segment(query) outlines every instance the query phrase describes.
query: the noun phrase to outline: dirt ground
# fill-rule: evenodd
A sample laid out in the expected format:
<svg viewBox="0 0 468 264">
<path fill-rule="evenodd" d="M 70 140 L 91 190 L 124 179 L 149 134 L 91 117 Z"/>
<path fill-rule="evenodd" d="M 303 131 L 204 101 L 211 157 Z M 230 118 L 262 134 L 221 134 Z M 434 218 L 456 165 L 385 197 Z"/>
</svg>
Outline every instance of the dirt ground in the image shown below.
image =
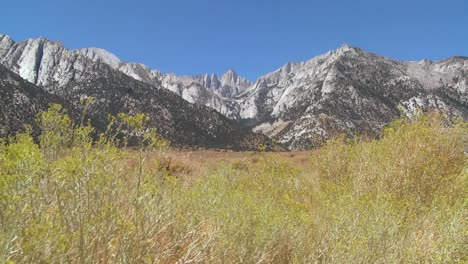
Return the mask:
<svg viewBox="0 0 468 264">
<path fill-rule="evenodd" d="M 287 160 L 299 166 L 306 165 L 309 161 L 309 156 L 310 152 L 306 151 L 288 152 L 257 152 L 253 151 L 239 152 L 226 151 L 208 150 L 195 150 L 197 151 L 190 150 L 170 149 L 167 153 L 168 156 L 177 160 L 192 163 L 203 165 L 209 165 L 213 163 L 226 162 L 230 163 L 231 162 L 240 161 L 240 160 L 259 157 L 267 155 L 271 155 L 278 156 Z"/>
<path fill-rule="evenodd" d="M 310 162 L 310 152 L 306 151 L 290 152 L 256 152 L 254 151 L 238 152 L 218 150 L 196 150 L 174 149 L 169 149 L 162 152 L 155 152 L 150 155 L 152 159 L 159 160 L 161 168 L 169 170 L 171 174 L 186 179 L 194 179 L 205 176 L 207 175 L 210 169 L 214 168 L 223 163 L 230 164 L 239 161 L 259 158 L 266 156 L 275 156 L 292 163 L 298 168 L 305 168 Z M 131 163 L 136 163 L 137 154 L 131 158 Z"/>
</svg>

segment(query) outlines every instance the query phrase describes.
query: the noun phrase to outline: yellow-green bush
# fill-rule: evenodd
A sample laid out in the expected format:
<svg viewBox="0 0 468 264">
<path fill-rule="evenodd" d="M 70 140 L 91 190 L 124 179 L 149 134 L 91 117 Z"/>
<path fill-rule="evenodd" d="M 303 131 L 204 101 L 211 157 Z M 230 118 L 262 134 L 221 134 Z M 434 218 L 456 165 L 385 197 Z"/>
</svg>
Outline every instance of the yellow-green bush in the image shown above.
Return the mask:
<svg viewBox="0 0 468 264">
<path fill-rule="evenodd" d="M 312 154 L 315 179 L 321 203 L 326 202 L 320 218 L 327 219 L 323 224 L 327 230 L 325 247 L 333 252 L 325 255 L 335 257 L 328 260 L 332 262 L 405 262 L 454 263 L 466 261 L 468 236 L 466 220 L 467 216 L 467 157 L 465 151 L 468 138 L 467 123 L 457 122 L 451 126 L 446 126 L 440 116 L 433 114 L 419 116 L 412 121 L 402 120 L 395 121 L 385 130 L 384 135 L 380 140 L 370 140 L 357 139 L 347 142 L 342 138 L 331 142 Z"/>
<path fill-rule="evenodd" d="M 208 170 L 205 176 L 186 182 L 176 175 L 184 168 L 162 155 L 149 155 L 155 151 L 163 151 L 167 144 L 152 130 L 146 128 L 147 118 L 143 115 L 121 115 L 111 120 L 108 131 L 93 142 L 91 126 L 74 124 L 61 107 L 55 105 L 37 118 L 43 132 L 37 145 L 27 131 L 0 144 L 0 262 L 21 263 L 255 263 L 462 263 L 467 261 L 468 243 L 467 157 L 465 153 L 468 133 L 466 123 L 460 122 L 448 127 L 439 117 L 432 115 L 421 116 L 412 121 L 400 120 L 393 123 L 379 140 L 347 140 L 341 137 L 310 153 L 310 166 L 300 169 L 273 154 L 265 153 L 259 158 L 220 164 Z M 128 151 L 123 147 L 128 140 L 140 141 L 138 151 Z M 129 137 L 121 141 L 115 136 L 120 133 Z"/>
</svg>

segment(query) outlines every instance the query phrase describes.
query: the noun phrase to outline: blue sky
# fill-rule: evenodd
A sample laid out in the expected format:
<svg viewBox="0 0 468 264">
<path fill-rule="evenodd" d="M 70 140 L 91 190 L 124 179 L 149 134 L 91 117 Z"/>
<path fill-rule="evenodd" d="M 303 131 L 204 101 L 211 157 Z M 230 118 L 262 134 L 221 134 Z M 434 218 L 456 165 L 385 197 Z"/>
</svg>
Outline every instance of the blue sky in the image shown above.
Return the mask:
<svg viewBox="0 0 468 264">
<path fill-rule="evenodd" d="M 98 47 L 109 50 L 125 61 L 140 62 L 161 71 L 179 74 L 215 73 L 220 74 L 231 68 L 251 80 L 276 69 L 289 61 L 303 61 L 340 46 L 344 43 L 386 56 L 402 60 L 419 60 L 425 58 L 436 60 L 455 55 L 468 56 L 468 1 L 462 0 L 429 1 L 393 0 L 382 1 L 336 0 L 323 1 L 305 0 L 170 0 L 165 1 L 119 0 L 10 0 L 2 3 L 0 21 L 0 32 L 10 35 L 17 41 L 32 37 L 43 36 L 52 40 L 60 40 L 67 48 Z"/>
</svg>

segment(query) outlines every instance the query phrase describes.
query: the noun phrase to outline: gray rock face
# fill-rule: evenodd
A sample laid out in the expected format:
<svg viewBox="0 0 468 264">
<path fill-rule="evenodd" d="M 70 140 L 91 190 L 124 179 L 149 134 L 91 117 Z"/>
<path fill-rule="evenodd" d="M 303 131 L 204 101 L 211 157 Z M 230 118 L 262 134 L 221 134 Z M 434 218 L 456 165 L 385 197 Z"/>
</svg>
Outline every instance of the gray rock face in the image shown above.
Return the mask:
<svg viewBox="0 0 468 264">
<path fill-rule="evenodd" d="M 390 121 L 402 115 L 413 116 L 418 108 L 425 110 L 435 108 L 450 116 L 461 116 L 467 120 L 468 114 L 467 89 L 468 85 L 468 58 L 458 57 L 436 62 L 401 62 L 366 52 L 360 49 L 344 46 L 336 50 L 302 63 L 289 64 L 272 73 L 260 78 L 244 97 L 244 102 L 240 117 L 253 119 L 254 129 L 276 138 L 291 149 L 302 149 L 319 144 L 332 135 L 338 133 L 346 133 L 350 135 L 357 133 L 377 134 Z"/>
<path fill-rule="evenodd" d="M 155 84 L 150 84 L 134 79 L 118 70 L 121 64 L 112 66 L 105 60 L 113 56 L 104 56 L 106 52 L 83 51 L 85 50 L 71 51 L 66 49 L 59 43 L 40 38 L 13 44 L 0 60 L 9 73 L 4 76 L 4 82 L 11 82 L 8 74 L 12 74 L 10 70 L 18 74 L 15 78 L 20 79 L 16 90 L 25 90 L 40 94 L 41 110 L 54 98 L 72 106 L 79 111 L 81 99 L 94 96 L 95 100 L 88 112 L 92 125 L 99 131 L 103 131 L 108 123 L 107 116 L 121 113 L 146 113 L 150 118 L 152 127 L 157 128 L 159 134 L 168 139 L 176 146 L 220 148 L 243 150 L 255 150 L 260 143 L 272 147 L 271 142 L 265 135 L 253 133 L 251 130 L 242 128 L 234 122 L 214 110 L 201 105 L 189 103 L 176 94 Z M 16 131 L 25 124 L 30 123 L 36 111 L 20 111 L 18 121 L 0 120 L 0 124 L 7 133 Z M 8 94 L 1 97 L 5 100 L 2 105 L 9 106 L 17 102 L 16 97 L 20 96 L 20 106 L 35 100 L 33 96 L 22 92 L 11 92 L 9 85 L 2 85 L 0 89 Z M 11 113 L 6 109 L 2 109 L 2 114 Z M 20 76 L 29 82 L 22 80 Z"/>
<path fill-rule="evenodd" d="M 5 35 L 0 35 L 0 58 L 4 56 L 10 49 L 14 44 L 14 42 L 9 36 Z"/>
<path fill-rule="evenodd" d="M 204 105 L 214 109 L 226 116 L 232 119 L 239 119 L 239 105 L 233 98 L 239 95 L 253 84 L 251 82 L 240 76 L 232 70 L 227 71 L 220 78 L 215 74 L 206 74 L 191 76 L 177 76 L 174 74 L 164 74 L 157 70 L 151 69 L 143 64 L 123 62 L 114 55 L 102 49 L 92 48 L 87 48 L 73 51 L 88 57 L 95 62 L 100 62 L 105 63 L 116 69 L 137 80 L 154 85 L 161 86 L 174 92 L 189 102 Z"/>
<path fill-rule="evenodd" d="M 36 85 L 46 88 L 49 92 L 56 93 L 60 93 L 61 88 L 71 82 L 83 80 L 90 75 L 96 76 L 100 73 L 91 71 L 99 65 L 78 52 L 65 49 L 61 43 L 56 41 L 49 41 L 44 38 L 30 39 L 11 45 L 0 59 L 0 63 L 19 75 L 24 79 Z"/>
<path fill-rule="evenodd" d="M 163 87 L 173 91 L 189 102 L 204 105 L 214 109 L 231 119 L 240 119 L 239 112 L 240 107 L 238 103 L 234 98 L 251 86 L 251 82 L 239 76 L 234 71 L 230 70 L 220 78 L 214 74 L 209 75 L 209 74 L 190 76 L 177 76 L 173 74 L 162 74 L 158 77 Z"/>
<path fill-rule="evenodd" d="M 336 133 L 354 134 L 359 133 L 378 134 L 384 126 L 397 117 L 414 115 L 418 109 L 426 110 L 435 108 L 449 116 L 468 117 L 468 57 L 455 57 L 436 62 L 425 60 L 418 62 L 397 61 L 345 45 L 337 49 L 304 62 L 289 63 L 277 70 L 261 77 L 253 84 L 230 70 L 220 77 L 214 75 L 178 76 L 174 74 L 165 74 L 141 64 L 122 62 L 114 55 L 104 50 L 93 48 L 69 51 L 58 42 L 53 42 L 40 38 L 16 43 L 7 36 L 0 35 L 0 62 L 25 79 L 44 88 L 49 92 L 60 95 L 81 89 L 82 85 L 107 76 L 102 69 L 105 65 L 115 72 L 124 73 L 115 78 L 130 85 L 136 80 L 150 86 L 155 90 L 171 91 L 196 106 L 207 106 L 249 128 L 265 134 L 292 149 L 304 149 L 319 144 Z M 136 100 L 133 104 L 140 105 Z M 143 96 L 158 96 L 146 94 Z"/>
<path fill-rule="evenodd" d="M 78 49 L 73 52 L 80 54 L 81 54 L 91 59 L 92 61 L 97 62 L 104 63 L 109 65 L 114 69 L 118 69 L 121 63 L 120 59 L 118 57 L 111 53 L 103 49 L 97 48 L 85 48 L 81 49 Z"/>
<path fill-rule="evenodd" d="M 237 75 L 233 70 L 229 70 L 219 78 L 216 74 L 204 74 L 192 76 L 177 76 L 174 74 L 164 74 L 157 70 L 151 69 L 143 64 L 123 62 L 116 56 L 106 50 L 95 48 L 86 48 L 73 51 L 89 58 L 93 61 L 107 64 L 114 68 L 137 80 L 150 84 L 164 87 L 176 93 L 189 102 L 204 105 L 214 109 L 226 116 L 232 119 L 239 119 L 239 105 L 233 98 L 245 91 L 248 87 L 253 86 L 251 82 L 242 77 Z"/>
</svg>

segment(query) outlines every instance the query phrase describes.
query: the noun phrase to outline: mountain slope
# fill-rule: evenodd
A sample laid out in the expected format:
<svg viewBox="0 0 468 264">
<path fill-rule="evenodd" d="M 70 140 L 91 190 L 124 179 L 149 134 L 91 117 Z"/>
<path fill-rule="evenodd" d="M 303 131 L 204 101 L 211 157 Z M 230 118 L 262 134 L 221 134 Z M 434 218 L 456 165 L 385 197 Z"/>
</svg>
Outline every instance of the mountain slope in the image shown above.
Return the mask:
<svg viewBox="0 0 468 264">
<path fill-rule="evenodd" d="M 81 106 L 77 103 L 83 98 L 92 97 L 96 99 L 89 111 L 93 126 L 101 130 L 105 128 L 108 114 L 115 115 L 120 112 L 129 113 L 143 112 L 149 115 L 151 119 L 151 126 L 156 127 L 161 135 L 170 140 L 177 146 L 205 147 L 237 149 L 257 149 L 258 145 L 271 145 L 271 141 L 266 136 L 254 133 L 248 129 L 241 128 L 234 122 L 214 110 L 201 105 L 190 104 L 174 93 L 155 84 L 151 85 L 132 78 L 113 68 L 102 60 L 104 53 L 95 53 L 81 50 L 75 51 L 66 50 L 59 42 L 53 42 L 40 38 L 12 44 L 0 59 L 1 63 L 30 82 L 42 87 L 48 92 L 74 104 L 77 109 Z M 94 59 L 88 57 L 89 54 L 95 54 Z M 108 56 L 103 58 L 112 58 Z"/>
<path fill-rule="evenodd" d="M 210 120 L 221 120 L 214 114 L 209 114 L 204 106 L 209 107 L 249 129 L 263 133 L 292 149 L 304 149 L 320 144 L 337 133 L 378 135 L 384 126 L 394 119 L 403 116 L 413 116 L 417 109 L 428 110 L 433 108 L 449 117 L 460 116 L 466 120 L 468 116 L 468 59 L 464 57 L 455 57 L 436 62 L 425 60 L 418 62 L 397 61 L 345 45 L 337 49 L 304 62 L 290 63 L 273 72 L 260 77 L 254 84 L 230 70 L 220 77 L 214 75 L 178 76 L 174 74 L 165 74 L 141 64 L 123 62 L 114 55 L 102 49 L 92 48 L 69 51 L 58 42 L 52 42 L 41 38 L 15 43 L 9 36 L 0 35 L 0 62 L 32 83 L 42 86 L 48 91 L 73 101 L 93 94 L 106 100 L 98 102 L 105 111 L 114 113 L 113 107 L 127 111 L 135 109 L 158 113 L 155 118 L 167 128 L 166 135 L 180 134 L 185 136 L 173 136 L 175 141 L 188 143 L 186 133 L 176 132 L 181 128 L 200 132 L 191 136 L 200 137 L 200 141 L 220 146 L 219 137 L 208 139 L 198 135 L 211 134 Z M 161 117 L 165 110 L 181 114 L 173 120 L 186 120 L 191 118 L 184 111 L 200 112 L 199 120 L 204 120 L 202 124 L 195 123 L 182 127 Z M 214 129 L 220 133 L 234 133 L 234 130 Z M 171 102 L 166 106 L 164 100 L 154 101 L 161 96 Z M 179 105 L 186 105 L 181 98 L 193 104 L 179 109 Z M 201 115 L 208 115 L 212 119 L 206 121 Z M 228 126 L 238 126 L 226 119 Z M 119 92 L 107 94 L 114 89 Z M 98 89 L 85 88 L 93 86 Z"/>
<path fill-rule="evenodd" d="M 413 116 L 417 107 L 426 110 L 434 108 L 450 116 L 468 117 L 467 99 L 468 75 L 468 58 L 453 58 L 438 62 L 401 62 L 366 52 L 360 49 L 344 46 L 339 49 L 317 57 L 306 62 L 289 64 L 270 74 L 259 78 L 254 86 L 243 97 L 241 116 L 255 126 L 255 130 L 276 138 L 291 149 L 301 149 L 321 143 L 325 139 L 336 133 L 346 133 L 350 135 L 357 133 L 378 134 L 384 126 L 394 119 L 402 115 Z"/>
<path fill-rule="evenodd" d="M 149 84 L 161 86 L 174 92 L 189 102 L 207 106 L 216 110 L 226 116 L 232 119 L 239 119 L 239 106 L 232 98 L 240 94 L 253 84 L 239 75 L 233 70 L 229 70 L 220 77 L 215 74 L 204 74 L 192 76 L 177 76 L 173 74 L 164 74 L 157 70 L 153 70 L 143 64 L 123 62 L 113 54 L 102 49 L 96 48 L 85 48 L 74 51 L 89 58 L 95 62 L 100 62 L 105 63 L 118 70 L 135 79 Z"/>
<path fill-rule="evenodd" d="M 92 97 L 96 98 L 90 110 L 95 127 L 101 127 L 106 123 L 108 114 L 115 115 L 120 112 L 129 113 L 136 113 L 140 112 L 147 113 L 151 120 L 151 126 L 156 127 L 161 135 L 170 140 L 177 146 L 188 146 L 252 150 L 257 148 L 259 144 L 270 144 L 268 138 L 261 134 L 255 134 L 248 129 L 240 128 L 231 120 L 214 110 L 201 105 L 191 104 L 169 90 L 155 87 L 136 80 L 110 68 L 103 63 L 93 70 L 99 72 L 99 77 L 92 75 L 85 79 L 78 82 L 73 81 L 64 86 L 62 96 L 72 102 L 76 102 L 85 97 Z"/>
<path fill-rule="evenodd" d="M 0 66 L 0 138 L 15 134 L 16 132 L 23 131 L 26 125 L 32 125 L 37 114 L 48 109 L 50 103 L 56 103 L 61 104 L 70 109 L 70 105 L 58 97 L 53 95 L 34 85 L 24 80 L 19 76 L 1 65 Z M 71 111 L 72 115 L 76 111 Z"/>
<path fill-rule="evenodd" d="M 253 85 L 230 70 L 219 79 L 216 75 L 185 76 L 165 75 L 158 72 L 151 78 L 141 78 L 155 71 L 147 68 L 139 73 L 128 74 L 149 83 L 160 82 L 162 86 L 175 92 L 187 101 L 211 107 L 226 116 L 278 140 L 292 149 L 302 149 L 321 144 L 333 134 L 344 133 L 351 135 L 358 133 L 376 135 L 392 120 L 403 115 L 410 116 L 415 114 L 416 109 L 436 109 L 450 116 L 467 116 L 466 67 L 466 58 L 461 57 L 449 59 L 435 63 L 427 60 L 419 62 L 400 62 L 345 45 L 338 49 L 316 57 L 306 62 L 289 63 L 274 72 L 261 77 Z"/>
</svg>

